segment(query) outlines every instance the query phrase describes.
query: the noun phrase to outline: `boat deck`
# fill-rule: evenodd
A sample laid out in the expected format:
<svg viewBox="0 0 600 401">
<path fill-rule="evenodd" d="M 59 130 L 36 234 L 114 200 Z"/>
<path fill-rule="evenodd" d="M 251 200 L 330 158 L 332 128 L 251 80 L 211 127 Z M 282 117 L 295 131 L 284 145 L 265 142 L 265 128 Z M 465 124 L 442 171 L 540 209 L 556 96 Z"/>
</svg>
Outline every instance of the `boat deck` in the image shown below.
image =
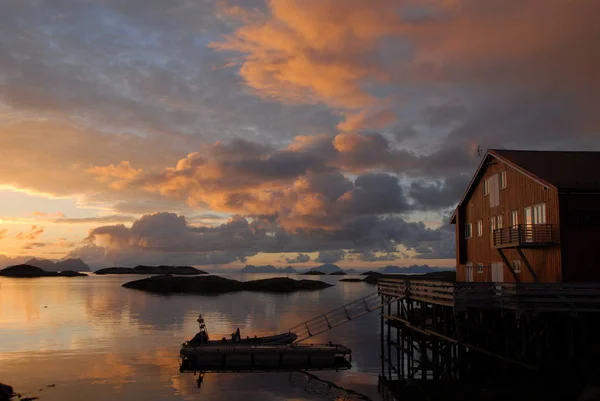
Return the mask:
<svg viewBox="0 0 600 401">
<path fill-rule="evenodd" d="M 237 353 L 250 352 L 259 353 L 263 352 L 272 353 L 277 353 L 281 352 L 288 353 L 312 353 L 317 352 L 336 353 L 346 355 L 351 353 L 351 349 L 342 345 L 334 344 L 305 344 L 301 345 L 279 344 L 270 345 L 268 344 L 258 344 L 254 345 L 250 344 L 211 344 L 207 345 L 200 345 L 196 346 L 188 345 L 182 347 L 182 353 L 215 353 L 228 352 Z"/>
</svg>

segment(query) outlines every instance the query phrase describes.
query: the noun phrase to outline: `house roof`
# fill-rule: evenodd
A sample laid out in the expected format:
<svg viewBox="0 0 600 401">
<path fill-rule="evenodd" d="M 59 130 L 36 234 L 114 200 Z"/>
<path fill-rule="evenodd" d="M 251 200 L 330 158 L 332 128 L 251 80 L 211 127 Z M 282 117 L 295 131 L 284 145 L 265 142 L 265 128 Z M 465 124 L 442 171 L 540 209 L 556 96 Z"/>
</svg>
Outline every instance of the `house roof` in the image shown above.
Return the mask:
<svg viewBox="0 0 600 401">
<path fill-rule="evenodd" d="M 451 218 L 450 223 L 455 223 L 457 210 L 461 206 L 472 190 L 474 185 L 478 178 L 486 161 L 493 157 L 504 162 L 543 185 L 554 188 L 560 191 L 587 192 L 600 192 L 600 152 L 594 151 L 540 151 L 518 150 L 503 150 L 493 149 L 488 151 L 479 166 Z"/>
<path fill-rule="evenodd" d="M 499 158 L 516 166 L 559 190 L 565 190 L 584 191 L 588 190 L 595 191 L 600 190 L 600 152 L 594 151 L 534 151 L 512 150 L 491 150 L 490 154 L 500 156 Z"/>
</svg>

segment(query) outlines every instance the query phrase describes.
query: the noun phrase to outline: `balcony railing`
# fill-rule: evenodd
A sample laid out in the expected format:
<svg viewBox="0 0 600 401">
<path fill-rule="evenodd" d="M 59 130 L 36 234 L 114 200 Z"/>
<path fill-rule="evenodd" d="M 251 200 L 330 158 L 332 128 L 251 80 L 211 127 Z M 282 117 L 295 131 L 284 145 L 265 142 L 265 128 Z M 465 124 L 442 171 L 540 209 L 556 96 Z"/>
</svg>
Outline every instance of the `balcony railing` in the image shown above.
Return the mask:
<svg viewBox="0 0 600 401">
<path fill-rule="evenodd" d="M 457 312 L 469 308 L 486 309 L 490 308 L 499 309 L 510 309 L 522 312 L 557 312 L 561 311 L 580 312 L 600 312 L 600 283 L 565 284 L 557 283 L 523 283 L 459 282 L 453 283 L 434 280 L 391 279 L 387 278 L 378 280 L 378 294 L 394 298 L 405 296 L 406 301 L 420 301 L 454 307 Z"/>
<path fill-rule="evenodd" d="M 554 242 L 554 236 L 552 224 L 541 224 L 527 225 L 523 224 L 521 225 L 501 228 L 493 231 L 493 247 L 498 248 L 523 247 L 539 247 L 552 245 Z"/>
</svg>

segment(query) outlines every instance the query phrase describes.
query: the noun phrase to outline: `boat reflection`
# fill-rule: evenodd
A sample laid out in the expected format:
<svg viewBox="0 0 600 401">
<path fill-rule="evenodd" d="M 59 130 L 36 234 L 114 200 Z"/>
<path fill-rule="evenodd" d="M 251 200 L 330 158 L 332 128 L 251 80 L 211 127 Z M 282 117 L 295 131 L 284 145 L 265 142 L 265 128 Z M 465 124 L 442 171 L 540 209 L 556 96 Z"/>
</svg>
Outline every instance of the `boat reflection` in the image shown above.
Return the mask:
<svg viewBox="0 0 600 401">
<path fill-rule="evenodd" d="M 308 365 L 304 364 L 297 364 L 293 366 L 264 367 L 247 365 L 233 366 L 212 366 L 200 365 L 191 360 L 183 358 L 180 358 L 180 373 L 199 373 L 203 374 L 208 373 L 216 373 L 269 372 L 291 372 L 299 370 L 310 371 L 320 371 L 324 370 L 331 371 L 349 370 L 352 366 L 351 362 L 344 358 L 336 358 L 334 363 L 323 366 L 312 364 Z"/>
<path fill-rule="evenodd" d="M 198 374 L 197 383 L 197 387 L 201 389 L 204 378 L 207 373 L 240 373 L 244 372 L 248 373 L 257 372 L 290 372 L 290 382 L 292 382 L 292 374 L 297 373 L 304 373 L 306 375 L 310 375 L 313 380 L 317 376 L 311 375 L 306 371 L 321 371 L 325 370 L 330 371 L 336 371 L 347 370 L 352 367 L 351 362 L 342 358 L 337 360 L 335 364 L 326 367 L 312 366 L 281 367 L 275 368 L 266 368 L 245 366 L 209 368 L 205 367 L 201 367 L 185 359 L 180 359 L 180 373 L 193 373 L 194 375 Z M 295 379 L 295 383 L 299 383 L 298 379 Z M 302 368 L 302 372 L 297 370 Z"/>
</svg>

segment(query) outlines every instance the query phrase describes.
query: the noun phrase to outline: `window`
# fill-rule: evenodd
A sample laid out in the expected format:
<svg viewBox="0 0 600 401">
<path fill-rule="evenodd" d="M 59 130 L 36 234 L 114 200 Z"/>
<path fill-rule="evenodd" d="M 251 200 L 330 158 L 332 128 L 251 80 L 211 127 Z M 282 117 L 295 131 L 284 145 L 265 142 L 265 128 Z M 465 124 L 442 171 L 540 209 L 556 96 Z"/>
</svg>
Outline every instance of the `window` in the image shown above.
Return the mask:
<svg viewBox="0 0 600 401">
<path fill-rule="evenodd" d="M 472 237 L 472 224 L 470 223 L 466 223 L 465 226 L 465 238 L 468 239 Z"/>
<path fill-rule="evenodd" d="M 528 208 L 524 208 L 525 216 L 525 224 L 529 226 L 530 224 L 531 226 L 533 222 L 532 213 L 532 208 L 530 207 L 526 207 Z"/>
<path fill-rule="evenodd" d="M 499 216 L 495 216 L 490 219 L 491 223 L 491 231 L 493 234 L 493 231 L 497 229 L 501 229 L 503 226 L 503 222 L 502 215 L 497 215 Z"/>
<path fill-rule="evenodd" d="M 489 194 L 489 183 L 488 179 L 485 179 L 483 182 L 483 188 L 484 196 L 490 195 Z"/>
<path fill-rule="evenodd" d="M 500 189 L 505 189 L 507 186 L 507 180 L 506 171 L 502 171 L 500 174 Z"/>
<path fill-rule="evenodd" d="M 545 203 L 544 203 L 533 206 L 533 224 L 545 224 L 546 222 L 546 212 Z"/>
<path fill-rule="evenodd" d="M 515 210 L 511 212 L 511 219 L 510 223 L 511 227 L 517 227 L 519 223 L 518 220 L 518 210 Z"/>
<path fill-rule="evenodd" d="M 484 270 L 484 266 L 483 263 L 478 263 L 477 269 L 477 273 L 479 274 L 483 274 Z"/>
<path fill-rule="evenodd" d="M 521 261 L 519 260 L 513 260 L 511 263 L 512 268 L 515 273 L 521 273 Z"/>
<path fill-rule="evenodd" d="M 483 225 L 481 220 L 479 220 L 476 222 L 477 236 L 479 237 L 483 236 Z"/>
</svg>

